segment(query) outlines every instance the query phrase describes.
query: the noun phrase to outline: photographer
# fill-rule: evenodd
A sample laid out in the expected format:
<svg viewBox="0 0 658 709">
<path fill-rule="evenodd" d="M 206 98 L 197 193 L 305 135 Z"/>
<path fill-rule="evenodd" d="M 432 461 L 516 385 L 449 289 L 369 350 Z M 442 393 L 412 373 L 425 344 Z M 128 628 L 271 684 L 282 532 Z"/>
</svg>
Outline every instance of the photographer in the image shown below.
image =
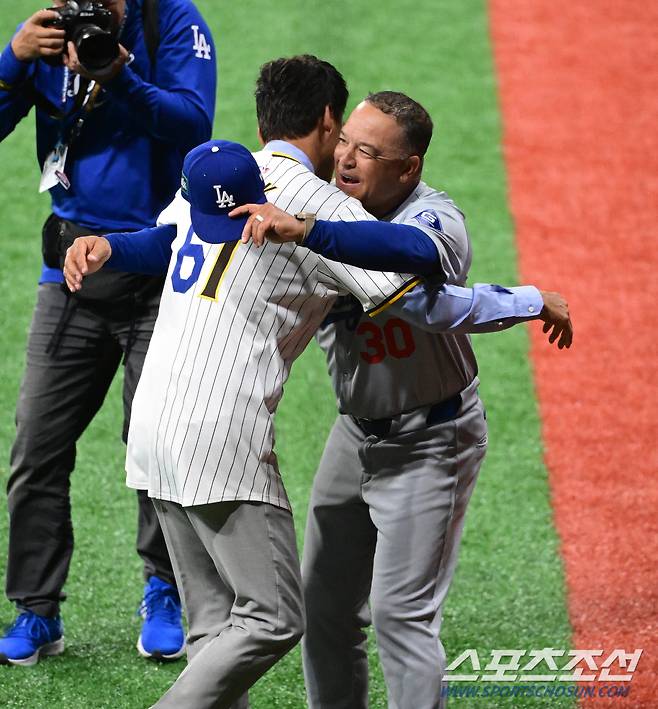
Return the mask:
<svg viewBox="0 0 658 709">
<path fill-rule="evenodd" d="M 44 655 L 57 654 L 64 649 L 60 606 L 73 548 L 69 480 L 75 463 L 76 442 L 99 408 L 122 359 L 124 366 L 124 441 L 128 428 L 131 404 L 157 314 L 162 279 L 115 272 L 89 282 L 73 297 L 63 286 L 61 267 L 67 246 L 79 235 L 138 230 L 153 223 L 178 188 L 183 157 L 192 147 L 210 138 L 216 90 L 215 48 L 208 27 L 191 0 L 105 0 L 98 2 L 59 0 L 53 9 L 40 10 L 25 21 L 0 56 L 0 141 L 6 137 L 34 105 L 36 114 L 37 157 L 42 168 L 40 191 L 51 191 L 52 213 L 43 227 L 43 266 L 27 350 L 27 363 L 17 406 L 17 433 L 11 454 L 11 475 L 7 486 L 10 523 L 6 596 L 18 605 L 19 616 L 0 642 L 0 662 L 31 665 Z M 184 652 L 180 602 L 166 548 L 152 504 L 145 493 L 139 493 L 137 549 L 143 560 L 146 582 L 142 612 L 145 619 L 138 642 L 139 653 L 150 658 L 175 659 Z"/>
</svg>

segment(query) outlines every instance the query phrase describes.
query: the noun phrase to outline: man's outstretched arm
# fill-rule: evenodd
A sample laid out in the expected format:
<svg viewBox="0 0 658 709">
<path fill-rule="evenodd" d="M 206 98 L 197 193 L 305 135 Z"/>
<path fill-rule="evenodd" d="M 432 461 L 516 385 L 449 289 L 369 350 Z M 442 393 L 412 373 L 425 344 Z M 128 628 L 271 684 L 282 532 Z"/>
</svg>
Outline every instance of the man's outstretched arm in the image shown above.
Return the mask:
<svg viewBox="0 0 658 709">
<path fill-rule="evenodd" d="M 229 216 L 251 214 L 243 230 L 242 241 L 246 244 L 250 239 L 259 247 L 267 239 L 277 243 L 294 242 L 305 247 L 326 258 L 360 268 L 372 270 L 430 275 L 442 281 L 447 280 L 435 243 L 420 229 L 411 225 L 372 220 L 346 221 L 317 220 L 307 234 L 306 224 L 269 203 L 261 205 L 246 205 L 236 208 Z"/>
<path fill-rule="evenodd" d="M 105 265 L 116 270 L 154 275 L 166 275 L 171 256 L 171 245 L 176 235 L 176 226 L 167 224 L 129 233 L 115 233 L 104 236 L 86 236 L 77 238 L 67 252 L 63 271 L 66 282 L 71 292 L 81 290 L 83 278 L 99 270 Z"/>
<path fill-rule="evenodd" d="M 549 343 L 558 342 L 558 348 L 570 348 L 573 337 L 573 329 L 566 300 L 558 293 L 538 290 L 535 286 L 506 287 L 494 284 L 476 284 L 471 288 L 448 285 L 439 286 L 421 283 L 387 306 L 388 311 L 422 329 L 437 333 L 462 333 L 473 334 L 497 332 L 529 320 L 540 320 L 544 322 L 543 332 L 549 333 Z"/>
<path fill-rule="evenodd" d="M 252 241 L 259 247 L 267 239 L 277 243 L 292 242 L 305 246 L 320 224 L 325 245 L 331 241 L 333 248 L 341 248 L 333 254 L 343 258 L 342 263 L 376 271 L 383 270 L 432 276 L 432 284 L 421 283 L 372 311 L 373 315 L 386 308 L 419 328 L 436 333 L 475 333 L 496 332 L 528 320 L 539 319 L 544 321 L 544 332 L 549 333 L 549 342 L 558 341 L 558 348 L 570 347 L 574 335 L 566 301 L 560 294 L 540 291 L 533 286 L 507 288 L 491 284 L 477 284 L 473 289 L 443 284 L 446 279 L 433 243 L 425 233 L 413 226 L 371 221 L 345 222 L 317 222 L 310 232 L 304 223 L 271 204 L 258 205 L 254 204 L 236 208 L 230 216 L 250 215 L 243 230 L 242 242 Z M 360 234 L 365 238 L 361 246 L 355 237 Z M 423 244 L 430 244 L 426 250 Z"/>
</svg>

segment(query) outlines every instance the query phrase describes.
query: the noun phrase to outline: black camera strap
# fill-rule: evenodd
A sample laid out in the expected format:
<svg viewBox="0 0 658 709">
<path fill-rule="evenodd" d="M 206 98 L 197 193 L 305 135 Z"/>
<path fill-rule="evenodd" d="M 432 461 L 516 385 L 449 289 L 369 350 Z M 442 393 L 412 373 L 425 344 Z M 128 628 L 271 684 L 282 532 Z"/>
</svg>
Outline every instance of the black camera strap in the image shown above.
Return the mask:
<svg viewBox="0 0 658 709">
<path fill-rule="evenodd" d="M 22 84 L 21 89 L 25 96 L 40 110 L 53 119 L 58 120 L 63 120 L 67 117 L 79 111 L 82 107 L 85 100 L 89 84 L 89 80 L 85 79 L 81 80 L 80 89 L 76 95 L 74 104 L 70 110 L 65 112 L 60 109 L 36 89 L 33 78 L 29 78 Z M 86 82 L 83 88 L 83 81 Z"/>
<path fill-rule="evenodd" d="M 160 41 L 159 20 L 159 0 L 143 0 L 142 7 L 142 19 L 145 42 L 148 54 L 152 67 L 155 66 L 157 50 Z"/>
<path fill-rule="evenodd" d="M 72 115 L 77 112 L 79 116 L 72 127 L 66 142 L 70 148 L 72 144 L 79 136 L 86 119 L 95 106 L 102 87 L 98 82 L 94 83 L 93 87 L 89 91 L 90 80 L 82 78 L 80 82 L 79 90 L 76 94 L 74 107 L 68 115 Z"/>
<path fill-rule="evenodd" d="M 78 90 L 76 93 L 73 105 L 70 110 L 65 112 L 59 109 L 36 89 L 31 79 L 26 82 L 25 89 L 36 107 L 45 112 L 52 118 L 61 121 L 76 114 L 80 114 L 71 129 L 67 139 L 61 136 L 61 142 L 67 143 L 69 147 L 79 135 L 87 117 L 94 107 L 102 86 L 96 82 L 89 92 L 91 80 L 81 77 Z"/>
</svg>

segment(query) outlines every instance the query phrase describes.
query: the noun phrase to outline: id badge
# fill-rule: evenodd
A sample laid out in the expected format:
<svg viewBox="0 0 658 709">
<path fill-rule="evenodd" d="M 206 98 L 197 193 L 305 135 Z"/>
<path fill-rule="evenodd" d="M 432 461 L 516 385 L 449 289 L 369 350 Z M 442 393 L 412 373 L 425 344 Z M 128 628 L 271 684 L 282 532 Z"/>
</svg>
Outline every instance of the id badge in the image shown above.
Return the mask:
<svg viewBox="0 0 658 709">
<path fill-rule="evenodd" d="M 65 166 L 68 149 L 68 145 L 59 141 L 54 150 L 49 153 L 44 162 L 39 188 L 39 193 L 42 193 L 59 184 L 68 190 L 71 187 L 70 182 L 65 172 Z"/>
</svg>

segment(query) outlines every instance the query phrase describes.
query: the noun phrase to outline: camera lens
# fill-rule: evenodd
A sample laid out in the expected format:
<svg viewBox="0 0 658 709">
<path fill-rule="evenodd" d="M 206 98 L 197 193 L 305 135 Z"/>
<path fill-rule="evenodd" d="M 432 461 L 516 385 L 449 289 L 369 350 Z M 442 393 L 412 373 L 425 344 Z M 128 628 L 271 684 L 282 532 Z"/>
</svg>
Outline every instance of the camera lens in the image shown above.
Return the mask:
<svg viewBox="0 0 658 709">
<path fill-rule="evenodd" d="M 96 71 L 104 69 L 112 63 L 119 55 L 119 49 L 117 39 L 112 34 L 94 26 L 88 26 L 83 28 L 75 40 L 75 45 L 79 60 L 83 67 L 90 71 Z"/>
</svg>

